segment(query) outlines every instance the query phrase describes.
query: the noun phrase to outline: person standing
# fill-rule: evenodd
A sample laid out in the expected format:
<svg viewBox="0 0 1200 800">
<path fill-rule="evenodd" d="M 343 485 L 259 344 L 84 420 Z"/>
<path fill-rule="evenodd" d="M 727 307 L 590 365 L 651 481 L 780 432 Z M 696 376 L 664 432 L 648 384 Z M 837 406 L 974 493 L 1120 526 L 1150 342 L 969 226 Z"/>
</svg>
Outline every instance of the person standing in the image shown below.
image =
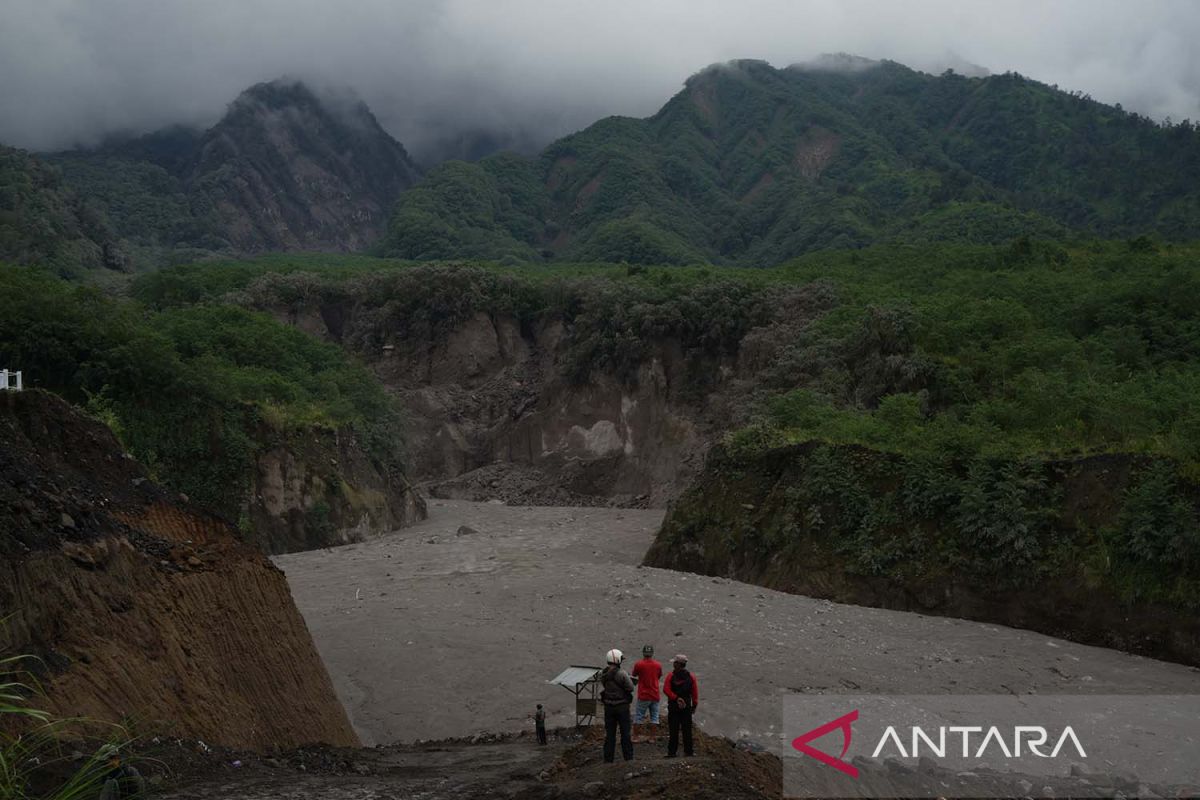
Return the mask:
<svg viewBox="0 0 1200 800">
<path fill-rule="evenodd" d="M 668 700 L 668 723 L 669 733 L 667 757 L 671 758 L 677 755 L 680 733 L 682 732 L 684 751 L 685 756 L 694 756 L 692 716 L 698 705 L 698 682 L 695 676 L 687 670 L 688 658 L 683 654 L 676 654 L 673 659 L 673 671 L 664 680 L 663 691 Z"/>
<path fill-rule="evenodd" d="M 542 704 L 537 704 L 535 715 L 535 728 L 538 744 L 543 745 L 547 745 L 547 736 L 545 724 L 546 715 Z"/>
<path fill-rule="evenodd" d="M 123 764 L 119 748 L 112 744 L 103 746 L 98 755 L 98 759 L 107 763 L 100 796 L 100 800 L 117 800 L 146 797 L 146 782 L 137 769 L 130 765 Z"/>
<path fill-rule="evenodd" d="M 660 715 L 660 699 L 659 682 L 662 677 L 662 664 L 653 658 L 654 649 L 652 645 L 646 644 L 642 650 L 643 658 L 635 663 L 631 673 L 637 681 L 637 698 L 634 722 L 638 729 L 633 739 L 635 743 L 640 741 L 652 743 L 656 742 L 656 730 Z"/>
<path fill-rule="evenodd" d="M 633 760 L 633 745 L 631 739 L 631 721 L 630 706 L 633 700 L 634 688 L 632 678 L 620 667 L 624 657 L 620 650 L 615 648 L 608 651 L 606 655 L 607 665 L 601 674 L 600 679 L 602 688 L 601 697 L 605 712 L 605 738 L 603 748 L 604 762 L 613 763 L 615 759 L 615 739 L 617 730 L 620 729 L 622 754 L 625 761 Z"/>
</svg>

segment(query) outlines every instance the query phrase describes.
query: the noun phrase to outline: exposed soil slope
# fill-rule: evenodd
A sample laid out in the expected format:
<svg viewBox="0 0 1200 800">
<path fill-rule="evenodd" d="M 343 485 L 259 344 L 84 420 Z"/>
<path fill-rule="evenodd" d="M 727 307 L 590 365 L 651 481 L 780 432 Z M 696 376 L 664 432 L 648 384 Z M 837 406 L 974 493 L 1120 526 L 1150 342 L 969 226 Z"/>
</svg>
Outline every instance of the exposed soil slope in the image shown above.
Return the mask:
<svg viewBox="0 0 1200 800">
<path fill-rule="evenodd" d="M 7 618 L 0 650 L 38 656 L 46 707 L 63 716 L 83 715 L 98 721 L 134 721 L 140 732 L 167 732 L 252 749 L 294 746 L 315 741 L 347 746 L 358 743 L 304 624 L 292 601 L 285 578 L 261 553 L 241 542 L 232 526 L 153 484 L 143 468 L 125 454 L 107 427 L 87 418 L 51 394 L 0 392 L 0 609 Z"/>
<path fill-rule="evenodd" d="M 1152 458 L 1116 454 L 980 470 L 987 492 L 976 494 L 965 464 L 936 474 L 896 456 L 856 447 L 828 447 L 812 443 L 742 457 L 712 450 L 705 471 L 672 508 L 644 564 L 728 577 L 790 592 L 848 603 L 1001 623 L 1080 641 L 1200 665 L 1200 621 L 1184 599 L 1149 599 L 1147 587 L 1123 582 L 1137 577 L 1118 572 L 1120 552 L 1109 531 L 1118 525 L 1128 497 L 1157 462 Z M 1182 502 L 1200 505 L 1200 490 L 1194 484 L 1181 488 Z M 1162 566 L 1152 575 L 1170 590 L 1170 571 Z M 1170 598 L 1177 598 L 1186 585 L 1181 579 Z"/>
<path fill-rule="evenodd" d="M 282 436 L 262 429 L 255 438 L 264 444 L 255 459 L 246 501 L 246 514 L 250 525 L 242 536 L 268 553 L 283 553 L 345 544 L 410 524 L 425 517 L 425 502 L 396 465 L 386 465 L 368 454 L 351 429 L 331 430 L 316 427 Z"/>
<path fill-rule="evenodd" d="M 385 385 L 401 399 L 407 415 L 406 438 L 413 480 L 425 485 L 433 496 L 479 500 L 499 498 L 519 504 L 663 506 L 701 469 L 704 453 L 715 436 L 746 418 L 752 394 L 770 381 L 797 379 L 772 373 L 773 367 L 803 329 L 835 304 L 830 288 L 819 283 L 782 291 L 761 314 L 760 325 L 729 337 L 728 348 L 674 336 L 645 337 L 628 364 L 600 363 L 579 354 L 594 331 L 588 322 L 560 312 L 534 316 L 476 311 L 442 320 L 443 298 L 434 297 L 418 309 L 397 310 L 394 294 L 414 287 L 390 285 L 388 275 L 355 286 L 305 291 L 302 276 L 293 287 L 286 277 L 252 286 L 242 300 L 312 334 L 337 342 L 366 360 Z M 413 272 L 424 280 L 441 282 L 443 291 L 477 292 L 471 273 L 443 275 Z"/>
</svg>

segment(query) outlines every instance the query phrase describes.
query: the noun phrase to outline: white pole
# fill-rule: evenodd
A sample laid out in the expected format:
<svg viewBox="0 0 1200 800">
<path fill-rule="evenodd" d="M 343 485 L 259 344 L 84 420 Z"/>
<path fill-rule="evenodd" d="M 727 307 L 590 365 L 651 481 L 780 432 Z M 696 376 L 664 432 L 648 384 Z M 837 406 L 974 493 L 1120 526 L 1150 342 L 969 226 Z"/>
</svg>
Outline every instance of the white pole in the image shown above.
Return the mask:
<svg viewBox="0 0 1200 800">
<path fill-rule="evenodd" d="M 22 371 L 16 371 L 16 387 L 17 391 L 23 391 L 23 384 Z"/>
<path fill-rule="evenodd" d="M 8 370 L 3 368 L 0 372 L 0 389 L 7 390 L 8 388 Z"/>
</svg>

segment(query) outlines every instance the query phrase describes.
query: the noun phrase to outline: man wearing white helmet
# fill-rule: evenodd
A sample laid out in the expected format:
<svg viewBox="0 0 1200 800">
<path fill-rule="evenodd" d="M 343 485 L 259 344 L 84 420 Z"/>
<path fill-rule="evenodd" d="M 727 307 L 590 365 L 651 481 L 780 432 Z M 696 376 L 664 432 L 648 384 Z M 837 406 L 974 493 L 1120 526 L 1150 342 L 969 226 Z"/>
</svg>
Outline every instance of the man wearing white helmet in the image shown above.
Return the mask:
<svg viewBox="0 0 1200 800">
<path fill-rule="evenodd" d="M 621 749 L 624 760 L 628 761 L 633 759 L 633 746 L 631 738 L 631 719 L 630 708 L 634 695 L 633 679 L 620 667 L 624 657 L 621 651 L 614 648 L 606 653 L 607 665 L 601 674 L 600 679 L 602 688 L 601 699 L 605 709 L 605 737 L 603 751 L 605 763 L 613 763 L 615 759 L 615 739 L 619 727 L 621 735 Z"/>
</svg>

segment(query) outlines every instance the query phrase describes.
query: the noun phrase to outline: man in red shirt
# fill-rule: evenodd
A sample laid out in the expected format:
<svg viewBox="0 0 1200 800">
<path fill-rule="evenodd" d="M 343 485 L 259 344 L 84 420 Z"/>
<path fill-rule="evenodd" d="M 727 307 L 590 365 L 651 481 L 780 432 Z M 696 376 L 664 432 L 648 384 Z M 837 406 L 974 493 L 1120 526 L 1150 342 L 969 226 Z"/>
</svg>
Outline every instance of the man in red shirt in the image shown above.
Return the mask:
<svg viewBox="0 0 1200 800">
<path fill-rule="evenodd" d="M 663 690 L 668 699 L 668 720 L 669 734 L 667 758 L 676 757 L 681 729 L 685 756 L 694 756 L 693 739 L 692 716 L 698 704 L 698 682 L 693 674 L 687 670 L 688 657 L 682 653 L 673 658 L 673 672 L 665 677 Z"/>
<path fill-rule="evenodd" d="M 656 742 L 656 727 L 659 721 L 660 694 L 658 684 L 662 674 L 662 664 L 653 658 L 654 648 L 648 644 L 643 647 L 643 658 L 634 665 L 632 673 L 637 682 L 637 699 L 635 717 L 635 725 L 640 728 L 640 734 L 635 730 L 634 742 Z"/>
</svg>

